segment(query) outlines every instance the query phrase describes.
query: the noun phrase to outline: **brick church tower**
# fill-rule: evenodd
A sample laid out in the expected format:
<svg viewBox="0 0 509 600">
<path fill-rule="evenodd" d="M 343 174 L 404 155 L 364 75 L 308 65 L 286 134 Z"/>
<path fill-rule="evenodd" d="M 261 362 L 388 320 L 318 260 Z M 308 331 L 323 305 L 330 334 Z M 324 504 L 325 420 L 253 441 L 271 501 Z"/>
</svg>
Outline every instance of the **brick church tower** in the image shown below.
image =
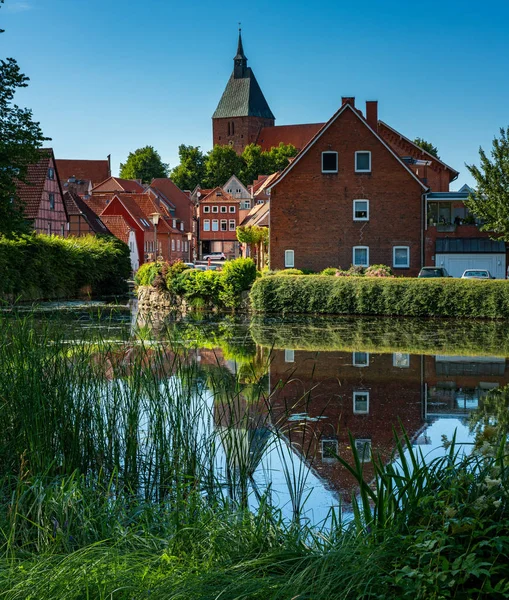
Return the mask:
<svg viewBox="0 0 509 600">
<path fill-rule="evenodd" d="M 275 118 L 267 103 L 251 68 L 247 66 L 247 59 L 244 53 L 240 28 L 239 31 L 238 47 L 234 62 L 234 69 L 212 118 L 213 126 L 213 145 L 232 145 L 237 153 L 241 154 L 246 145 L 256 142 L 261 128 L 274 126 Z"/>
</svg>

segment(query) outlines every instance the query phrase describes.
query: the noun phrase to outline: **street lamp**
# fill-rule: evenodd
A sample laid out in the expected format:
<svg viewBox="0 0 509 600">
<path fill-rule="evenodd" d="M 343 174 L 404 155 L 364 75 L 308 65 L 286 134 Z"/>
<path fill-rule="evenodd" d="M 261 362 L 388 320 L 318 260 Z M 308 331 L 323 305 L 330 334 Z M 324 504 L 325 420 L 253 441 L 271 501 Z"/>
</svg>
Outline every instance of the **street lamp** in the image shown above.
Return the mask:
<svg viewBox="0 0 509 600">
<path fill-rule="evenodd" d="M 157 259 L 158 250 L 157 241 L 157 226 L 159 222 L 161 215 L 156 212 L 149 215 L 151 221 L 154 226 L 154 255 L 156 261 Z"/>
<path fill-rule="evenodd" d="M 192 240 L 193 236 L 192 232 L 188 232 L 187 235 L 189 247 L 189 261 L 192 262 L 193 262 L 192 255 Z"/>
</svg>

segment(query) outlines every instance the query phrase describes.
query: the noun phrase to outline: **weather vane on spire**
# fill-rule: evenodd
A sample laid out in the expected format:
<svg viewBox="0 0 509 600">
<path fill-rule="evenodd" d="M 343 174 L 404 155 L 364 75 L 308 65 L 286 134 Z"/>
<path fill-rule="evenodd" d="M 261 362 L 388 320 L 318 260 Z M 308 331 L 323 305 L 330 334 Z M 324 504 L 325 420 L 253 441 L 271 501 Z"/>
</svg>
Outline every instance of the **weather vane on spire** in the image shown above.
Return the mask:
<svg viewBox="0 0 509 600">
<path fill-rule="evenodd" d="M 239 34 L 241 31 L 241 22 L 238 22 L 239 30 Z"/>
</svg>

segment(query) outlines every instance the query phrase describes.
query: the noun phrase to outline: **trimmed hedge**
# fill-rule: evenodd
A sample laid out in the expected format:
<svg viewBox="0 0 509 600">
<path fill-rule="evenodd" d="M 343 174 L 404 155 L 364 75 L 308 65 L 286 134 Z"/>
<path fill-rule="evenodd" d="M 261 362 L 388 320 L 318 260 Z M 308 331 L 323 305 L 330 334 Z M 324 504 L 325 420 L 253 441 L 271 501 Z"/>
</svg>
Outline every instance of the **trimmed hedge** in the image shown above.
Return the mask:
<svg viewBox="0 0 509 600">
<path fill-rule="evenodd" d="M 25 235 L 14 239 L 0 238 L 0 296 L 23 300 L 34 300 L 76 297 L 85 286 L 90 286 L 93 295 L 122 294 L 128 291 L 127 280 L 131 273 L 130 255 L 128 245 L 112 236 L 102 235 L 64 238 L 56 236 L 38 235 Z"/>
<path fill-rule="evenodd" d="M 275 276 L 258 279 L 251 289 L 251 301 L 255 311 L 284 314 L 332 314 L 385 315 L 389 316 L 505 318 L 509 317 L 509 282 L 504 280 L 491 280 L 487 281 L 455 279 L 379 278 L 361 278 L 318 276 Z"/>
</svg>

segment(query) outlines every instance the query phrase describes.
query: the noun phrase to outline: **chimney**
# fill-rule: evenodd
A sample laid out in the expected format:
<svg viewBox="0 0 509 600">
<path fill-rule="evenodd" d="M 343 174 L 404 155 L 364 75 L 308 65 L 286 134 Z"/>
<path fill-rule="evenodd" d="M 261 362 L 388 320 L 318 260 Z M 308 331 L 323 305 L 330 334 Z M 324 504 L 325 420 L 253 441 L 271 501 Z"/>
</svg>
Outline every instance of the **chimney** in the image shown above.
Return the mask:
<svg viewBox="0 0 509 600">
<path fill-rule="evenodd" d="M 375 132 L 379 131 L 378 130 L 378 101 L 366 101 L 366 121 Z"/>
<path fill-rule="evenodd" d="M 345 106 L 343 105 L 348 104 L 352 106 L 352 108 L 355 108 L 355 97 L 342 97 L 342 106 Z"/>
</svg>

